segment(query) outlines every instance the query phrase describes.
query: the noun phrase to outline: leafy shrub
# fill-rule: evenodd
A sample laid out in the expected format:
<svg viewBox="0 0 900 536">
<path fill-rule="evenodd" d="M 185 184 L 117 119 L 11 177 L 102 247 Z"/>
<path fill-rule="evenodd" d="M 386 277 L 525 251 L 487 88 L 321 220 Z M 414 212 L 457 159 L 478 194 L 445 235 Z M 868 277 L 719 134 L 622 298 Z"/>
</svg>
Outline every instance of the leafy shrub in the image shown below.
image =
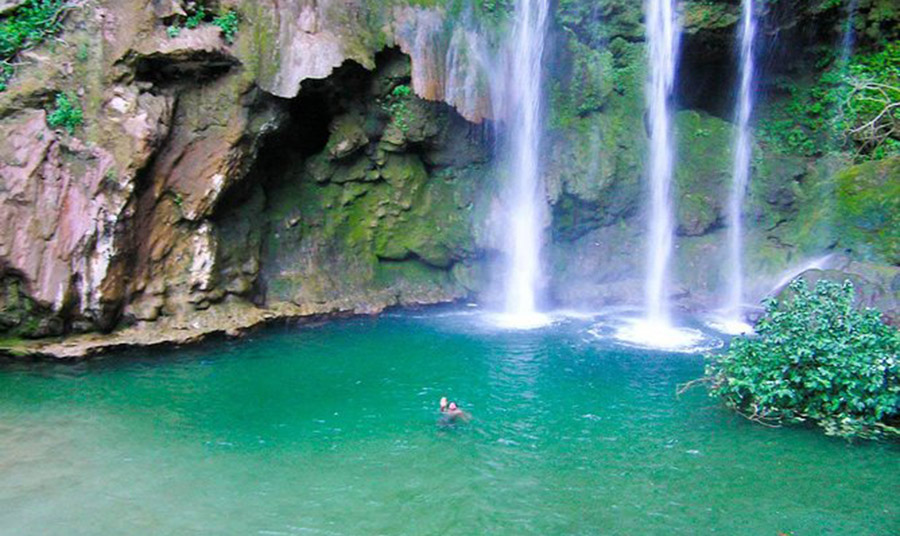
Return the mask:
<svg viewBox="0 0 900 536">
<path fill-rule="evenodd" d="M 735 338 L 726 354 L 709 358 L 705 379 L 711 383 L 711 395 L 721 397 L 727 405 L 752 420 L 772 424 L 810 420 L 823 427 L 828 435 L 871 437 L 883 435 L 900 435 L 897 425 L 900 418 L 900 332 L 882 322 L 880 313 L 872 309 L 860 311 L 853 307 L 854 289 L 849 280 L 842 284 L 821 280 L 811 292 L 803 280 L 795 280 L 789 287 L 789 297 L 784 301 L 771 300 L 767 302 L 765 315 L 756 327 L 758 336 Z"/>
<path fill-rule="evenodd" d="M 395 87 L 392 91 L 392 95 L 395 97 L 407 97 L 412 94 L 412 90 L 410 86 L 402 84 Z"/>
<path fill-rule="evenodd" d="M 71 136 L 74 132 L 75 128 L 79 126 L 83 123 L 83 112 L 76 100 L 70 99 L 68 95 L 64 93 L 58 93 L 55 102 L 55 109 L 47 115 L 47 123 L 54 128 L 65 128 Z"/>
<path fill-rule="evenodd" d="M 407 102 L 412 95 L 412 88 L 408 85 L 402 84 L 395 87 L 391 92 L 386 103 L 382 106 L 391 116 L 391 120 L 404 134 L 409 131 L 412 114 Z"/>
<path fill-rule="evenodd" d="M 37 45 L 60 31 L 64 14 L 67 7 L 65 0 L 29 0 L 0 21 L 0 91 L 5 90 L 11 77 L 14 73 L 15 60 L 20 52 Z"/>
<path fill-rule="evenodd" d="M 191 29 L 198 28 L 201 24 L 208 23 L 218 27 L 222 32 L 225 41 L 230 44 L 234 42 L 239 26 L 240 18 L 237 12 L 232 10 L 222 13 L 209 20 L 210 14 L 203 5 L 197 5 L 195 9 L 184 20 L 184 28 Z M 167 27 L 167 35 L 171 38 L 175 38 L 179 36 L 182 28 L 176 19 L 172 24 Z"/>
<path fill-rule="evenodd" d="M 823 72 L 811 85 L 799 86 L 791 82 L 782 81 L 776 85 L 789 97 L 774 107 L 770 116 L 760 122 L 760 135 L 770 150 L 804 156 L 815 156 L 827 150 L 842 149 L 852 151 L 859 160 L 877 160 L 900 153 L 900 42 L 887 42 L 880 50 L 851 57 L 848 62 L 837 61 L 829 54 L 822 56 Z"/>
<path fill-rule="evenodd" d="M 849 137 L 858 147 L 858 153 L 871 155 L 875 160 L 893 153 L 900 141 L 900 42 L 886 44 L 883 50 L 873 54 L 859 57 L 849 66 L 848 73 L 844 78 L 846 95 L 841 104 L 841 117 Z"/>
<path fill-rule="evenodd" d="M 187 18 L 185 22 L 185 27 L 189 29 L 195 29 L 203 22 L 206 17 L 206 12 L 204 7 L 201 5 L 196 8 L 196 11 Z"/>
<path fill-rule="evenodd" d="M 229 10 L 229 11 L 220 15 L 213 19 L 212 24 L 220 28 L 226 42 L 230 44 L 233 43 L 237 32 L 240 20 L 237 12 L 233 10 Z"/>
</svg>

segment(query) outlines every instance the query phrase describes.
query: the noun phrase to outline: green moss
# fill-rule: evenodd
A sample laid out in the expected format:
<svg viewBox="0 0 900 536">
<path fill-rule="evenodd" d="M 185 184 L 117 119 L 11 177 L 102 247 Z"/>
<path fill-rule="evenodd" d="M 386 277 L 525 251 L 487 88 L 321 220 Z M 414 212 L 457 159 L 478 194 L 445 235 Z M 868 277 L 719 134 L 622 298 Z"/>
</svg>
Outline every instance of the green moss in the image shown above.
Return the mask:
<svg viewBox="0 0 900 536">
<path fill-rule="evenodd" d="M 376 288 L 417 287 L 430 289 L 442 287 L 449 284 L 449 276 L 446 270 L 439 269 L 414 259 L 398 262 L 380 262 L 376 265 L 373 282 Z"/>
<path fill-rule="evenodd" d="M 678 145 L 675 177 L 677 201 L 677 220 L 680 233 L 690 235 L 699 235 L 708 232 L 722 216 L 722 201 L 725 197 L 731 174 L 731 149 L 733 134 L 732 125 L 718 118 L 692 111 L 683 111 L 676 115 L 676 128 Z"/>
<path fill-rule="evenodd" d="M 740 18 L 739 7 L 733 4 L 703 0 L 698 1 L 688 1 L 683 3 L 683 25 L 686 33 L 695 33 L 703 31 L 719 30 L 734 27 Z"/>
<path fill-rule="evenodd" d="M 553 121 L 557 126 L 567 126 L 575 117 L 601 110 L 612 92 L 617 85 L 616 72 L 613 67 L 613 54 L 608 50 L 595 50 L 581 43 L 575 37 L 566 40 L 570 56 L 569 65 L 569 73 L 553 84 L 551 94 L 553 101 L 552 108 L 554 112 Z"/>
<path fill-rule="evenodd" d="M 900 179 L 900 156 L 882 161 L 866 163 L 848 168 L 839 173 L 837 179 L 837 197 L 841 244 L 853 250 L 864 258 L 882 259 L 892 264 L 900 264 Z"/>
<path fill-rule="evenodd" d="M 563 27 L 571 30 L 577 35 L 579 40 L 595 48 L 600 48 L 603 43 L 608 43 L 617 38 L 622 38 L 631 42 L 641 40 L 644 35 L 642 3 L 631 0 L 598 0 L 594 1 L 574 0 L 559 0 L 556 11 L 556 20 Z"/>
</svg>

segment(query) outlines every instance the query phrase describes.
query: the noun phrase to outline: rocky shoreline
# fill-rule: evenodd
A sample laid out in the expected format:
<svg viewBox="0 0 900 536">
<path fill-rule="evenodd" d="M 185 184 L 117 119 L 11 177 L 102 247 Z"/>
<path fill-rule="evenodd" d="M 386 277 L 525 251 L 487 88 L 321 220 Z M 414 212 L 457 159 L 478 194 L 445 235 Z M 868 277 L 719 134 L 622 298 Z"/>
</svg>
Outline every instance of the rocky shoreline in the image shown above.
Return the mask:
<svg viewBox="0 0 900 536">
<path fill-rule="evenodd" d="M 388 306 L 370 310 L 362 310 L 324 304 L 319 307 L 302 307 L 287 303 L 276 304 L 271 307 L 262 308 L 246 303 L 235 303 L 218 306 L 212 314 L 199 316 L 191 322 L 179 322 L 172 319 L 144 323 L 119 329 L 107 334 L 95 333 L 77 334 L 59 338 L 27 340 L 23 339 L 12 339 L 0 340 L 0 358 L 17 360 L 79 361 L 128 350 L 137 349 L 171 348 L 198 344 L 217 337 L 239 338 L 264 327 L 289 322 L 310 323 L 359 316 L 370 316 L 379 314 L 393 307 L 412 307 L 440 305 L 440 303 L 407 304 Z"/>
</svg>

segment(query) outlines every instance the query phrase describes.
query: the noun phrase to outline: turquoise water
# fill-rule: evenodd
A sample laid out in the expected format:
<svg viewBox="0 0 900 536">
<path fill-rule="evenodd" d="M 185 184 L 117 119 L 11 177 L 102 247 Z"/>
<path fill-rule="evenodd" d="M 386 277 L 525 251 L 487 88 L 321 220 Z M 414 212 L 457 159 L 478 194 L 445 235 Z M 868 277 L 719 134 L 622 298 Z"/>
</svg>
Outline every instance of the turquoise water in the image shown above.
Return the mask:
<svg viewBox="0 0 900 536">
<path fill-rule="evenodd" d="M 0 364 L 0 535 L 146 534 L 325 534 L 329 535 L 424 534 L 596 534 L 858 535 L 900 534 L 900 446 L 877 443 L 848 444 L 811 429 L 770 429 L 752 424 L 722 409 L 700 389 L 677 399 L 675 386 L 702 374 L 701 357 L 626 349 L 591 334 L 589 320 L 571 320 L 531 333 L 490 330 L 477 315 L 401 314 L 263 331 L 248 339 L 168 352 L 140 352 L 74 365 Z M 444 393 L 475 416 L 469 425 L 446 428 L 437 425 L 437 402 Z"/>
</svg>

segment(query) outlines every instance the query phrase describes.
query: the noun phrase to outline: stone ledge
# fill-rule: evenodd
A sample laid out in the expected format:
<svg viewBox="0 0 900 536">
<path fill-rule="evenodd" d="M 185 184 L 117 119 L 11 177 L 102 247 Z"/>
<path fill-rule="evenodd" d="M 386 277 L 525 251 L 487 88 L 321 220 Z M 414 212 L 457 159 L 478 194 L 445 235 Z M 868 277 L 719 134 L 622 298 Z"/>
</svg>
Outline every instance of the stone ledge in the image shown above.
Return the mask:
<svg viewBox="0 0 900 536">
<path fill-rule="evenodd" d="M 0 357 L 19 359 L 40 359 L 70 361 L 77 361 L 113 352 L 136 348 L 175 347 L 196 344 L 215 336 L 234 338 L 242 336 L 252 330 L 271 323 L 295 320 L 308 320 L 378 314 L 394 304 L 387 304 L 365 310 L 349 309 L 333 303 L 314 304 L 301 306 L 289 303 L 277 303 L 265 308 L 260 308 L 246 302 L 233 302 L 219 304 L 188 321 L 179 321 L 172 318 L 164 318 L 154 322 L 143 323 L 107 334 L 90 333 L 49 340 L 0 340 Z"/>
</svg>

